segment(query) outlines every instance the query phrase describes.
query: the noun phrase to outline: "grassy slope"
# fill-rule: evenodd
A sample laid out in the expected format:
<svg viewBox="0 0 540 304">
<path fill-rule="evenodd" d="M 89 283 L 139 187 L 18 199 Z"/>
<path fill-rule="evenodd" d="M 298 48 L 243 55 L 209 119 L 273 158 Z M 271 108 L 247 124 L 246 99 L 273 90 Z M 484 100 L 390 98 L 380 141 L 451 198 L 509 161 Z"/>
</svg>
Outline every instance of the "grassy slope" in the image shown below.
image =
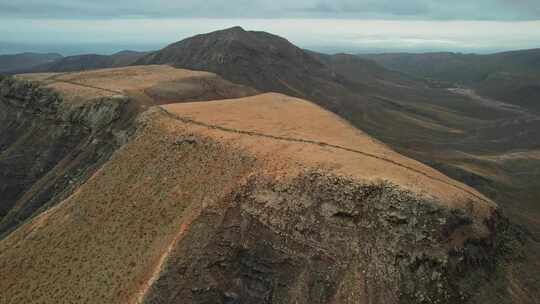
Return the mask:
<svg viewBox="0 0 540 304">
<path fill-rule="evenodd" d="M 417 76 L 429 78 L 439 81 L 470 86 L 476 88 L 481 94 L 525 107 L 535 111 L 540 110 L 540 104 L 534 98 L 540 91 L 540 49 L 528 50 L 500 53 L 488 55 L 482 55 L 447 53 L 360 55 L 363 57 L 372 59 L 390 69 Z"/>
<path fill-rule="evenodd" d="M 180 140 L 185 134 L 179 130 L 173 131 L 156 121 L 115 154 L 113 158 L 73 195 L 57 207 L 49 210 L 15 232 L 0 243 L 0 262 L 2 273 L 0 280 L 0 289 L 14 303 L 38 303 L 49 302 L 124 303 L 132 300 L 151 278 L 165 248 L 173 241 L 181 226 L 186 224 L 206 200 L 215 201 L 237 183 L 251 166 L 249 161 L 237 153 L 224 153 L 220 147 L 209 145 L 195 153 L 189 143 L 183 144 Z M 202 161 L 208 166 L 200 166 Z"/>
</svg>

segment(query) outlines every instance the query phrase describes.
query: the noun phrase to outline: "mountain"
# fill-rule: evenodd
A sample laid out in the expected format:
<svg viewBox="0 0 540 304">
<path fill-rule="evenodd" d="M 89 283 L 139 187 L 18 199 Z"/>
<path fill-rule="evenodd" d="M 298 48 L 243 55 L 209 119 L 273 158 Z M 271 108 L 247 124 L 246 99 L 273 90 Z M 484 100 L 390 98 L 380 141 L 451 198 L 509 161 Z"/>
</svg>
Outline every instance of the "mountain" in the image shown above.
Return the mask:
<svg viewBox="0 0 540 304">
<path fill-rule="evenodd" d="M 333 84 L 327 82 L 333 78 L 326 66 L 308 54 L 285 39 L 265 32 L 258 32 L 246 31 L 239 26 L 228 29 L 193 37 L 170 45 L 161 50 L 148 54 L 134 64 L 169 64 L 176 67 L 210 71 L 223 76 L 231 81 L 250 86 L 263 91 L 274 92 L 284 92 L 291 95 L 302 97 L 310 97 L 317 96 L 317 92 L 307 93 L 317 87 L 316 91 L 325 89 Z"/>
<path fill-rule="evenodd" d="M 34 68 L 38 66 L 50 63 L 61 59 L 62 55 L 54 53 L 48 53 L 44 54 L 40 53 L 20 53 L 22 54 L 4 55 L 0 55 L 0 73 L 10 73 L 14 71 L 23 70 Z"/>
<path fill-rule="evenodd" d="M 523 286 L 499 265 L 513 261 L 507 251 L 513 234 L 497 205 L 479 192 L 395 151 L 327 111 L 307 101 L 276 93 L 245 95 L 246 88 L 223 81 L 213 74 L 154 65 L 70 73 L 25 75 L 0 80 L 0 155 L 1 199 L 17 198 L 10 213 L 13 226 L 0 240 L 0 289 L 3 300 L 9 303 L 343 303 L 451 303 L 482 300 L 485 293 L 493 299 L 507 291 L 496 283 L 509 279 L 515 280 L 508 294 Z M 180 98 L 165 105 L 147 93 L 153 91 L 181 96 L 196 83 L 212 101 L 185 102 Z M 208 78 L 221 86 L 206 86 Z M 228 88 L 228 94 L 215 94 Z"/>
<path fill-rule="evenodd" d="M 18 69 L 17 73 L 26 73 L 30 72 L 34 73 L 39 72 L 66 72 L 90 70 L 108 68 L 127 66 L 131 64 L 146 54 L 145 52 L 139 52 L 126 50 L 110 55 L 88 54 L 64 57 L 57 60 L 40 65 L 31 67 L 26 69 Z"/>
<path fill-rule="evenodd" d="M 459 85 L 472 87 L 483 95 L 538 111 L 540 110 L 540 103 L 535 101 L 535 97 L 540 91 L 540 49 L 532 49 L 483 55 L 452 53 L 440 53 L 408 54 L 404 53 L 390 54 L 359 55 L 363 57 L 373 60 L 390 69 L 447 83 L 447 86 Z"/>
</svg>

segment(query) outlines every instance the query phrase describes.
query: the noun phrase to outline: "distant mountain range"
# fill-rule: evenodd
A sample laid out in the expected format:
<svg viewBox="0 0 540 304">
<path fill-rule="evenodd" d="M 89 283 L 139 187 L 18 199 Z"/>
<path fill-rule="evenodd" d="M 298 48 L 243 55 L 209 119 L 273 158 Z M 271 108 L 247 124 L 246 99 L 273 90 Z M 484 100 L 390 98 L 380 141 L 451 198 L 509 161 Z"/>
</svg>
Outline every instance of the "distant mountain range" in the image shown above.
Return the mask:
<svg viewBox="0 0 540 304">
<path fill-rule="evenodd" d="M 27 53 L 12 55 L 6 55 L 0 56 L 0 73 L 9 74 L 47 72 L 65 72 L 78 71 L 117 67 L 127 66 L 131 64 L 148 53 L 126 50 L 110 55 L 87 54 L 63 57 L 61 54 L 45 54 Z"/>
<path fill-rule="evenodd" d="M 89 70 L 104 68 L 118 67 L 131 65 L 133 63 L 138 59 L 146 54 L 145 52 L 126 51 L 122 51 L 111 55 L 101 55 L 91 54 L 65 57 L 52 63 L 38 67 L 34 70 L 48 72 L 65 72 Z"/>
<path fill-rule="evenodd" d="M 50 64 L 57 61 L 62 59 L 62 55 L 54 53 L 48 53 L 44 54 L 38 53 L 19 53 L 21 54 L 5 55 L 0 55 L 0 73 L 10 73 L 18 71 L 30 70 L 39 66 Z"/>
</svg>

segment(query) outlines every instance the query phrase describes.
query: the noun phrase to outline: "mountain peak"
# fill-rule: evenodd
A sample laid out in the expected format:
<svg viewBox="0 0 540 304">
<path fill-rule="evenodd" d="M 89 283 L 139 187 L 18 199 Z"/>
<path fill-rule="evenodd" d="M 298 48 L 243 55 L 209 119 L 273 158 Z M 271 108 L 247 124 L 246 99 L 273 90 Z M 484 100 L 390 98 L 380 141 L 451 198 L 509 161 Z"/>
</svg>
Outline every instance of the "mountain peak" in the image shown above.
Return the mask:
<svg viewBox="0 0 540 304">
<path fill-rule="evenodd" d="M 225 29 L 221 30 L 221 31 L 226 32 L 246 32 L 244 28 L 240 26 L 235 26 Z"/>
<path fill-rule="evenodd" d="M 218 74 L 233 82 L 243 84 L 265 92 L 280 92 L 299 97 L 305 97 L 306 77 L 302 77 L 310 71 L 311 75 L 330 75 L 330 73 L 322 63 L 293 44 L 286 39 L 269 33 L 258 31 L 246 31 L 242 27 L 236 26 L 230 28 L 191 37 L 170 45 L 159 51 L 147 55 L 135 64 L 168 64 L 175 67 L 208 71 Z"/>
<path fill-rule="evenodd" d="M 242 27 L 236 26 L 234 27 L 199 35 L 174 43 L 159 51 L 151 53 L 137 61 L 136 64 L 168 64 L 175 67 L 209 71 L 225 77 L 229 81 L 246 85 L 267 92 L 280 92 L 299 97 L 304 97 L 303 88 L 306 84 L 306 71 L 311 71 L 313 75 L 328 74 L 323 64 L 284 38 L 269 33 L 258 31 L 246 31 Z"/>
<path fill-rule="evenodd" d="M 203 37 L 206 39 L 211 39 L 230 40 L 228 41 L 237 40 L 243 40 L 250 39 L 247 37 L 250 37 L 252 32 L 247 31 L 243 28 L 239 26 L 236 26 L 224 29 L 215 31 L 207 34 L 200 35 L 197 37 Z"/>
</svg>

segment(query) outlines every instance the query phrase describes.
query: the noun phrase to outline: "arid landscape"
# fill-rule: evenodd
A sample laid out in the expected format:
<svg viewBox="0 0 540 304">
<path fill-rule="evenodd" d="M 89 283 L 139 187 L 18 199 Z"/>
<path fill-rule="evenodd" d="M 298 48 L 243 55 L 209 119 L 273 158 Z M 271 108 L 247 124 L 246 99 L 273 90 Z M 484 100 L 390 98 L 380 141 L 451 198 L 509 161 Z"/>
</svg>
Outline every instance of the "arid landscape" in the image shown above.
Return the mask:
<svg viewBox="0 0 540 304">
<path fill-rule="evenodd" d="M 302 48 L 282 36 L 236 26 L 191 36 L 153 51 L 118 51 L 108 54 L 61 55 L 54 52 L 0 55 L 0 303 L 212 303 L 235 304 L 258 303 L 355 303 L 368 304 L 435 303 L 536 304 L 540 296 L 540 55 L 538 49 L 472 54 L 445 52 L 328 53 Z"/>
</svg>

